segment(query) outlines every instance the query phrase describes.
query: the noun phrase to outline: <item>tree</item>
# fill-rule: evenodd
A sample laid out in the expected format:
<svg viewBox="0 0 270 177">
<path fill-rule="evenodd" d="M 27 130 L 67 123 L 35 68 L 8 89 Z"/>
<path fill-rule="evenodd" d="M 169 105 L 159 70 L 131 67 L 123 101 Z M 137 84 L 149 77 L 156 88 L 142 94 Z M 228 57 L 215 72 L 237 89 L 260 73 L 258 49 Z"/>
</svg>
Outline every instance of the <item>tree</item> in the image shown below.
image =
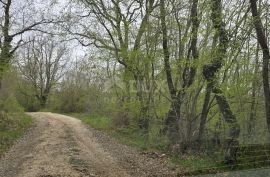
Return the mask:
<svg viewBox="0 0 270 177">
<path fill-rule="evenodd" d="M 215 95 L 215 98 L 221 113 L 226 122 L 229 124 L 230 131 L 227 141 L 225 156 L 225 162 L 231 163 L 236 161 L 236 155 L 239 143 L 238 138 L 240 133 L 240 129 L 239 125 L 235 116 L 231 110 L 230 106 L 222 90 L 219 85 L 218 81 L 217 72 L 221 69 L 223 64 L 226 57 L 227 49 L 229 41 L 228 39 L 227 32 L 225 28 L 225 23 L 223 22 L 221 0 L 213 0 L 211 5 L 212 15 L 212 22 L 219 40 L 217 48 L 213 50 L 213 57 L 210 64 L 204 66 L 203 70 L 203 74 L 205 78 L 210 86 L 212 91 Z"/>
<path fill-rule="evenodd" d="M 149 41 L 147 37 L 145 37 L 148 28 L 151 15 L 158 6 L 158 1 L 154 0 L 139 1 L 133 0 L 125 1 L 127 2 L 116 0 L 111 1 L 97 0 L 81 0 L 90 12 L 86 15 L 83 15 L 81 21 L 85 22 L 79 24 L 81 31 L 77 29 L 68 28 L 67 30 L 84 46 L 93 45 L 98 48 L 114 54 L 114 58 L 124 69 L 123 75 L 128 93 L 131 86 L 130 81 L 134 79 L 136 94 L 136 98 L 140 103 L 141 114 L 139 122 L 141 128 L 147 130 L 149 126 L 149 117 L 148 113 L 149 109 L 149 98 L 152 96 L 144 93 L 151 94 L 152 92 L 147 81 L 151 77 L 152 71 L 150 67 L 151 58 L 147 56 L 145 51 L 150 49 L 145 47 Z M 87 18 L 91 19 L 92 15 L 96 18 L 90 22 L 96 24 L 96 28 L 103 29 L 101 30 L 91 29 L 87 24 L 84 20 Z M 160 33 L 156 33 L 155 38 Z M 130 101 L 130 98 L 125 99 Z M 144 90 L 145 87 L 147 91 Z"/>
<path fill-rule="evenodd" d="M 27 44 L 24 48 L 25 49 L 22 54 L 19 63 L 20 71 L 27 83 L 31 85 L 34 90 L 36 98 L 38 99 L 42 108 L 45 108 L 50 93 L 53 87 L 55 87 L 58 81 L 62 78 L 65 67 L 68 60 L 68 54 L 66 45 L 60 42 L 57 42 L 55 38 L 47 36 L 32 39 L 31 43 Z"/>
<path fill-rule="evenodd" d="M 160 15 L 162 32 L 163 40 L 162 38 L 164 61 L 164 65 L 166 76 L 168 88 L 170 93 L 171 101 L 171 107 L 166 118 L 165 123 L 165 128 L 163 131 L 168 134 L 171 142 L 176 144 L 180 139 L 179 130 L 180 132 L 181 127 L 179 127 L 181 119 L 180 115 L 181 110 L 181 106 L 186 95 L 186 90 L 192 85 L 195 79 L 196 69 L 194 64 L 196 60 L 198 60 L 199 55 L 197 47 L 198 35 L 199 22 L 198 13 L 198 0 L 193 0 L 191 3 L 190 19 L 191 25 L 191 31 L 190 44 L 188 49 L 188 53 L 186 59 L 186 63 L 183 70 L 182 77 L 182 84 L 180 89 L 174 84 L 172 74 L 170 62 L 170 54 L 168 44 L 168 34 L 166 21 L 166 17 L 165 0 L 160 0 Z M 185 142 L 182 142 L 184 146 Z M 180 75 L 180 70 L 179 73 Z"/>
<path fill-rule="evenodd" d="M 18 20 L 23 20 L 20 22 L 15 18 L 14 20 L 14 15 L 11 11 L 14 0 L 1 0 L 0 3 L 1 7 L 3 10 L 2 19 L 0 27 L 1 27 L 0 40 L 0 89 L 1 87 L 1 81 L 4 73 L 9 67 L 12 58 L 16 50 L 20 47 L 25 43 L 22 38 L 22 35 L 27 32 L 32 31 L 41 31 L 45 32 L 45 30 L 38 29 L 37 27 L 43 24 L 53 23 L 53 20 L 47 20 L 43 18 L 38 20 L 33 20 L 33 21 L 29 23 L 25 23 L 24 18 Z M 13 42 L 15 38 L 19 38 L 18 42 L 14 45 Z M 14 24 L 22 24 L 15 28 L 18 30 L 14 30 Z M 14 21 L 16 22 L 18 23 L 14 23 Z"/>
<path fill-rule="evenodd" d="M 257 36 L 257 40 L 260 46 L 263 53 L 263 67 L 262 71 L 263 85 L 264 94 L 265 102 L 265 107 L 266 117 L 269 135 L 269 141 L 270 139 L 270 95 L 269 70 L 270 54 L 267 39 L 264 31 L 265 31 L 263 27 L 262 21 L 258 12 L 257 5 L 257 0 L 250 0 L 250 5 L 253 19 L 253 23 L 256 31 Z"/>
</svg>

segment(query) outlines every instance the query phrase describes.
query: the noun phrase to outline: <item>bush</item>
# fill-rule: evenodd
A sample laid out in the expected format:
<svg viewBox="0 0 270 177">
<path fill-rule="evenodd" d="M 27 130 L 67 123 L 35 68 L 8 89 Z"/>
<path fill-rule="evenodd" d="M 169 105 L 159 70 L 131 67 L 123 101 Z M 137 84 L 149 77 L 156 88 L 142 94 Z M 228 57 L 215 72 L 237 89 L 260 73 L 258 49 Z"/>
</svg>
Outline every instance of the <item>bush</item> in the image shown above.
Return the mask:
<svg viewBox="0 0 270 177">
<path fill-rule="evenodd" d="M 23 112 L 23 108 L 21 106 L 18 102 L 16 98 L 12 95 L 10 95 L 2 104 L 1 106 L 3 110 L 3 111 L 11 113 L 11 112 L 15 113 L 16 112 Z"/>
<path fill-rule="evenodd" d="M 4 111 L 8 113 L 23 112 L 23 108 L 22 107 L 17 100 L 16 95 L 16 90 L 18 86 L 18 81 L 17 83 L 18 78 L 16 77 L 17 75 L 15 71 L 11 70 L 4 75 L 2 82 L 0 93 L 0 111 Z"/>
<path fill-rule="evenodd" d="M 22 136 L 29 127 L 31 125 L 32 121 L 31 117 L 22 113 L 8 113 L 1 111 L 0 114 L 0 155 L 6 149 L 18 138 Z"/>
<path fill-rule="evenodd" d="M 127 111 L 123 110 L 116 110 L 118 111 L 114 112 L 112 119 L 112 121 L 113 127 L 117 128 L 121 128 L 128 127 L 130 125 L 130 121 L 129 114 Z"/>
<path fill-rule="evenodd" d="M 9 118 L 7 113 L 3 111 L 1 111 L 0 114 L 0 131 L 2 131 L 8 129 L 8 127 L 11 123 L 10 119 Z"/>
<path fill-rule="evenodd" d="M 131 126 L 135 126 L 136 128 L 138 124 L 139 106 L 137 102 L 132 102 L 134 103 L 123 103 L 119 104 L 115 103 L 110 105 L 113 105 L 109 108 L 108 109 L 108 113 L 111 113 L 107 116 L 112 118 L 112 123 L 113 127 L 118 128 L 125 128 Z"/>
</svg>

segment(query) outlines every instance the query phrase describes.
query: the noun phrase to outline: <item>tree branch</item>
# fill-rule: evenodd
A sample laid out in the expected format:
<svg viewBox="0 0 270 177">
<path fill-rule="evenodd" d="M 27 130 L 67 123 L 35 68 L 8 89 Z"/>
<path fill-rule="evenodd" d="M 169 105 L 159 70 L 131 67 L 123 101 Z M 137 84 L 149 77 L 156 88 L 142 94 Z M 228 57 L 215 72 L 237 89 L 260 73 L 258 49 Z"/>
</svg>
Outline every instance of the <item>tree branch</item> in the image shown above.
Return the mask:
<svg viewBox="0 0 270 177">
<path fill-rule="evenodd" d="M 34 29 L 34 27 L 35 27 L 42 24 L 58 23 L 62 21 L 55 21 L 51 20 L 47 21 L 46 20 L 42 20 L 40 21 L 35 23 L 31 25 L 28 25 L 30 26 L 24 28 L 18 32 L 11 35 L 9 35 L 13 38 L 16 36 L 20 35 L 28 31 L 40 31 L 45 32 L 42 30 L 38 29 Z"/>
</svg>

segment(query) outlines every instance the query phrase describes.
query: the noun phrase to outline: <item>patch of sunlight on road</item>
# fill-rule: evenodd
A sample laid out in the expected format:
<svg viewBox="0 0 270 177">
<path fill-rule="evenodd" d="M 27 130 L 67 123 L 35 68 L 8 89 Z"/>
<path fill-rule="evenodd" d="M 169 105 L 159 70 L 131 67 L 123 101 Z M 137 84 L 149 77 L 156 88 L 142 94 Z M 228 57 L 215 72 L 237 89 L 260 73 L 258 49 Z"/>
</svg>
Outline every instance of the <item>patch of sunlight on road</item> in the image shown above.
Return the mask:
<svg viewBox="0 0 270 177">
<path fill-rule="evenodd" d="M 260 169 L 254 169 L 238 171 L 227 172 L 216 174 L 201 175 L 195 176 L 193 177 L 269 177 L 270 175 L 270 168 L 262 168 Z"/>
</svg>

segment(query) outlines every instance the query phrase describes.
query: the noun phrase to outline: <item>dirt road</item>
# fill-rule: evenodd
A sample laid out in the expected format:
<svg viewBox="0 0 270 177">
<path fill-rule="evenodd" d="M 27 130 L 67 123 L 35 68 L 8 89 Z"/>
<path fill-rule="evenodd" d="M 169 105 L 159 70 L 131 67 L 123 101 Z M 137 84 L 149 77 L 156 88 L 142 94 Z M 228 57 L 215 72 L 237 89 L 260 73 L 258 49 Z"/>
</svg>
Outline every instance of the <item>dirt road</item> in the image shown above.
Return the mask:
<svg viewBox="0 0 270 177">
<path fill-rule="evenodd" d="M 79 120 L 71 117 L 52 113 L 29 113 L 34 119 L 36 126 L 23 138 L 19 141 L 1 158 L 0 165 L 0 176 L 3 177 L 90 177 L 94 176 L 109 177 L 123 177 L 136 176 L 140 177 L 147 176 L 175 176 L 176 172 L 174 172 L 173 167 L 163 159 L 159 158 L 153 158 L 141 153 L 134 149 L 121 144 L 112 139 L 108 136 L 101 132 L 88 127 Z"/>
</svg>

